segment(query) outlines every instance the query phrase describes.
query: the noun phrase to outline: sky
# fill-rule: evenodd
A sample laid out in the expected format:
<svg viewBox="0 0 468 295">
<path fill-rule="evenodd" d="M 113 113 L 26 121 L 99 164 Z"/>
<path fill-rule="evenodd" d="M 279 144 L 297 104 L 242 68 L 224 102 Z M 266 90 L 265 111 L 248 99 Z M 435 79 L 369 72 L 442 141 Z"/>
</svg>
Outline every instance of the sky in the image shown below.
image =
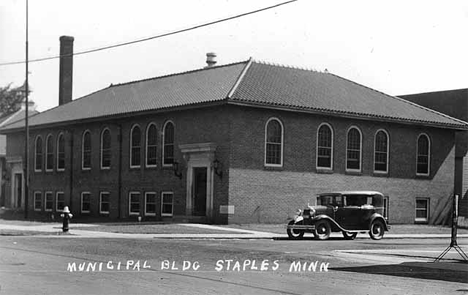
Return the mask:
<svg viewBox="0 0 468 295">
<path fill-rule="evenodd" d="M 300 0 L 280 7 L 200 29 L 136 44 L 74 57 L 73 100 L 114 84 L 128 82 L 205 67 L 206 52 L 216 52 L 219 65 L 248 60 L 250 56 L 259 61 L 329 72 L 388 94 L 395 95 L 468 88 L 468 1 L 418 1 L 333 0 L 327 1 Z M 77 52 L 153 36 L 209 22 L 284 2 L 286 0 L 173 0 L 169 1 L 151 0 L 124 1 L 120 0 L 46 0 L 29 0 L 29 58 L 33 59 L 59 55 L 59 36 L 66 35 L 75 37 L 73 51 Z M 0 63 L 25 61 L 25 46 L 26 0 L 0 0 Z M 30 96 L 40 112 L 58 106 L 58 82 L 59 60 L 29 63 L 29 83 L 33 91 Z M 25 79 L 25 64 L 0 66 L 0 87 L 22 85 Z"/>
</svg>

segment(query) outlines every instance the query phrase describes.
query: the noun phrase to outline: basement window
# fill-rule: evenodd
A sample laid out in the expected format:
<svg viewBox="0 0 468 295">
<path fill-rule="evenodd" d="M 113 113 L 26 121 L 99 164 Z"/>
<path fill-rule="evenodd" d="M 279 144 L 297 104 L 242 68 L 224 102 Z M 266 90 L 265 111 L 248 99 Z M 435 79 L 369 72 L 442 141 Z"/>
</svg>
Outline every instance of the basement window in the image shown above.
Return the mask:
<svg viewBox="0 0 468 295">
<path fill-rule="evenodd" d="M 429 199 L 427 198 L 416 198 L 416 215 L 415 222 L 418 223 L 427 223 L 429 219 Z"/>
</svg>

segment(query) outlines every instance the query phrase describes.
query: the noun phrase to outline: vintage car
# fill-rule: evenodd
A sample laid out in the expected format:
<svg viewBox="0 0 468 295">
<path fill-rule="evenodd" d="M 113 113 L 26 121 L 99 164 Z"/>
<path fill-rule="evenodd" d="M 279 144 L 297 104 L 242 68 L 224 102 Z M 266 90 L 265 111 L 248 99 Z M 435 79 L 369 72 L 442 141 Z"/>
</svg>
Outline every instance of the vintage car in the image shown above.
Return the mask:
<svg viewBox="0 0 468 295">
<path fill-rule="evenodd" d="M 325 240 L 330 237 L 331 232 L 342 232 L 344 238 L 350 240 L 355 239 L 358 233 L 364 233 L 368 232 L 371 238 L 375 240 L 379 240 L 384 236 L 384 232 L 389 230 L 390 227 L 384 217 L 384 197 L 381 193 L 373 191 L 344 191 L 340 192 L 324 193 L 317 196 L 317 206 L 308 206 L 303 210 L 299 209 L 294 219 L 289 222 L 287 228 L 287 234 L 290 239 L 302 239 L 305 233 L 312 233 L 316 239 Z"/>
</svg>

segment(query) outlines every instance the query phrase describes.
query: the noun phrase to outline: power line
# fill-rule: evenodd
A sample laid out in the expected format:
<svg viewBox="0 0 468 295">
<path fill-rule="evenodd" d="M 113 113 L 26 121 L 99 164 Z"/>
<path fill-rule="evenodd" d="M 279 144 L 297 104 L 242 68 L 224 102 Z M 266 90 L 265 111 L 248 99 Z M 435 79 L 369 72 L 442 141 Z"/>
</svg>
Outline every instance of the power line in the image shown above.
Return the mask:
<svg viewBox="0 0 468 295">
<path fill-rule="evenodd" d="M 291 0 L 285 2 L 244 13 L 218 20 L 186 28 L 154 36 L 149 37 L 127 42 L 106 46 L 94 49 L 91 49 L 71 54 L 63 55 L 62 56 L 63 57 L 81 55 L 110 49 L 133 44 L 147 41 L 181 33 L 224 22 L 243 17 L 249 15 L 261 12 L 275 8 L 298 1 L 299 0 Z M 29 59 L 29 63 L 34 62 L 39 62 L 54 59 L 62 57 L 58 55 L 56 56 L 47 57 L 30 60 Z M 0 63 L 0 66 L 12 65 L 25 63 L 25 61 L 16 61 L 14 62 L 10 62 Z"/>
</svg>

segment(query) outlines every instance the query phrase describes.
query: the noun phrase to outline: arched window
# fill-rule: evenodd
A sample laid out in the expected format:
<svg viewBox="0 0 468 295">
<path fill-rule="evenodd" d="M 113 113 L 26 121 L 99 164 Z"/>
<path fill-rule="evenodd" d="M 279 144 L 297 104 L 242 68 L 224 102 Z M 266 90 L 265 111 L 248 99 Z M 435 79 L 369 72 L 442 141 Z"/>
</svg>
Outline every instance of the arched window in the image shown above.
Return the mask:
<svg viewBox="0 0 468 295">
<path fill-rule="evenodd" d="M 332 169 L 333 157 L 333 135 L 332 128 L 327 124 L 323 124 L 318 128 L 317 137 L 317 165 L 316 163 L 317 168 L 325 168 Z"/>
<path fill-rule="evenodd" d="M 83 133 L 82 142 L 82 169 L 86 170 L 91 169 L 91 153 L 92 149 L 91 144 L 91 135 L 90 131 L 86 131 Z"/>
<path fill-rule="evenodd" d="M 141 131 L 139 126 L 135 125 L 131 130 L 131 136 L 130 134 L 131 140 L 130 147 L 131 151 L 130 156 L 130 167 L 135 168 L 140 167 L 141 163 Z"/>
<path fill-rule="evenodd" d="M 57 170 L 59 171 L 63 171 L 65 168 L 65 143 L 64 136 L 61 132 L 58 136 L 57 141 Z"/>
<path fill-rule="evenodd" d="M 36 138 L 35 147 L 35 171 L 40 171 L 42 170 L 43 154 L 42 136 L 37 136 Z"/>
<path fill-rule="evenodd" d="M 429 175 L 430 173 L 430 142 L 429 138 L 426 134 L 422 134 L 418 137 L 417 146 L 417 174 L 422 175 Z"/>
<path fill-rule="evenodd" d="M 175 134 L 174 125 L 171 121 L 167 121 L 164 127 L 163 138 L 163 165 L 172 165 L 174 161 L 174 142 Z"/>
<path fill-rule="evenodd" d="M 375 136 L 374 149 L 374 171 L 376 172 L 380 172 L 387 173 L 388 171 L 388 148 L 389 150 L 388 137 L 389 139 L 387 132 L 383 130 L 379 130 L 376 134 Z"/>
<path fill-rule="evenodd" d="M 349 129 L 347 137 L 347 151 L 346 170 L 361 171 L 361 134 L 360 130 L 355 127 Z"/>
<path fill-rule="evenodd" d="M 48 135 L 46 139 L 46 171 L 51 171 L 53 170 L 54 154 L 53 148 L 54 144 L 53 140 L 52 135 Z"/>
<path fill-rule="evenodd" d="M 157 152 L 157 135 L 158 137 L 156 125 L 152 123 L 148 125 L 146 133 L 146 166 L 149 167 L 155 167 L 157 163 L 157 158 L 156 160 Z"/>
<path fill-rule="evenodd" d="M 265 166 L 282 166 L 283 156 L 283 127 L 280 121 L 275 118 L 270 118 L 266 124 L 265 131 Z"/>
<path fill-rule="evenodd" d="M 101 169 L 105 169 L 110 168 L 111 164 L 111 137 L 110 130 L 107 128 L 102 131 L 101 136 Z"/>
</svg>

